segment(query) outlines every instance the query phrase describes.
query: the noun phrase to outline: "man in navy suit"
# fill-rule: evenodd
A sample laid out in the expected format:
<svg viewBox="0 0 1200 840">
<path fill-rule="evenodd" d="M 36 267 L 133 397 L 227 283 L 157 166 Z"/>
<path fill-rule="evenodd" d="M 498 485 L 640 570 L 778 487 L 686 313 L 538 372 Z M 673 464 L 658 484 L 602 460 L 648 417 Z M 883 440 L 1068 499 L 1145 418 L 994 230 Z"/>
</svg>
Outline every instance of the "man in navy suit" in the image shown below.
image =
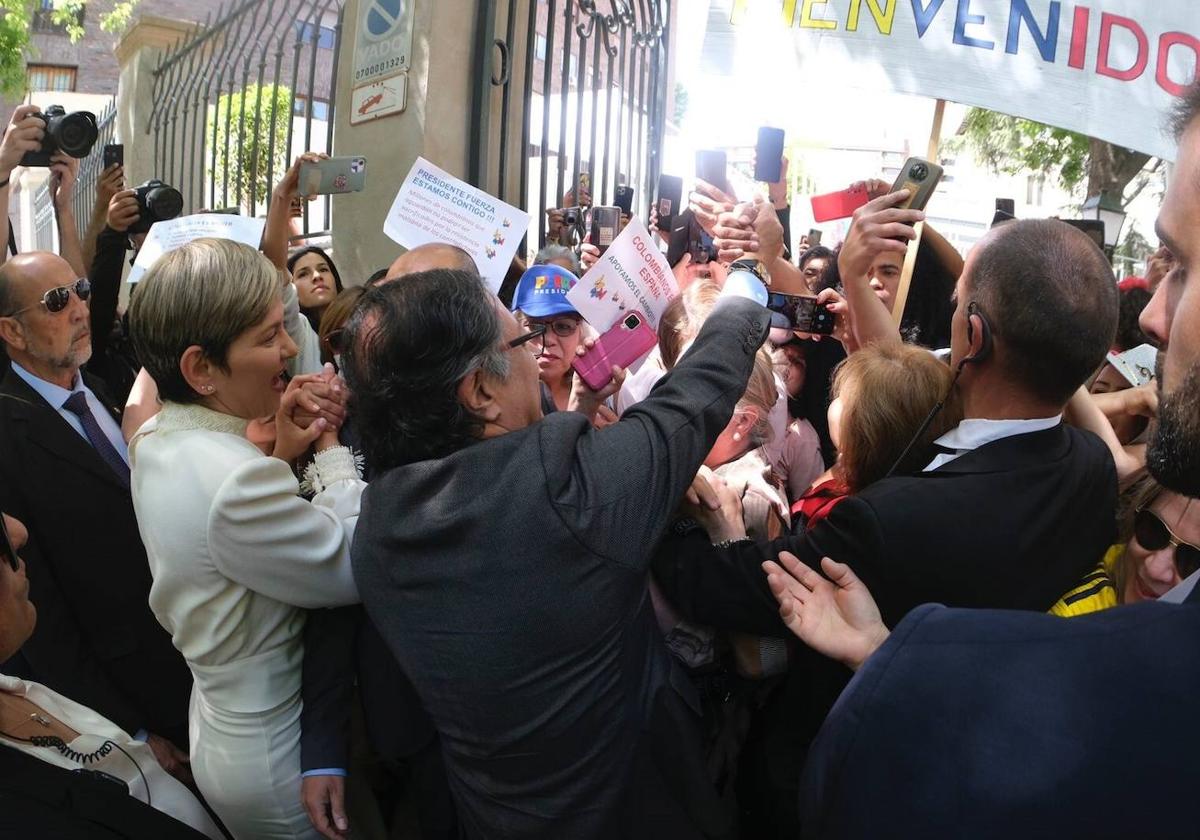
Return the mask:
<svg viewBox="0 0 1200 840">
<path fill-rule="evenodd" d="M 867 588 L 848 566 L 823 559 L 824 578 L 788 554 L 764 565 L 786 623 L 809 646 L 858 670 L 812 745 L 802 784 L 801 806 L 805 835 L 816 837 L 934 836 L 1010 837 L 1014 836 L 1195 837 L 1197 830 L 1193 797 L 1200 778 L 1200 736 L 1195 725 L 1195 702 L 1200 690 L 1200 597 L 1195 592 L 1182 604 L 1142 603 L 1072 620 L 1028 613 L 958 610 L 928 604 L 913 610 L 889 632 Z M 1178 164 L 1156 226 L 1174 264 L 1141 317 L 1142 329 L 1160 345 L 1160 408 L 1148 451 L 1148 464 L 1157 481 L 1180 494 L 1200 498 L 1200 236 L 1200 82 L 1183 96 L 1174 121 L 1179 139 Z"/>
</svg>

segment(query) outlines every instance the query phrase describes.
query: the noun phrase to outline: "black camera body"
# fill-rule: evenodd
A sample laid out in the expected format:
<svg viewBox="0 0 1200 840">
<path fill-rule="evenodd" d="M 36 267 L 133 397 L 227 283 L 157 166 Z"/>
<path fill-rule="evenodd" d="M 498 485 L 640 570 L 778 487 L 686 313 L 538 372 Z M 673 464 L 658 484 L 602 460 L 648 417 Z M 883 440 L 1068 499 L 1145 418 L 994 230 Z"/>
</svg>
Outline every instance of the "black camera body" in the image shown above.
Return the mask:
<svg viewBox="0 0 1200 840">
<path fill-rule="evenodd" d="M 81 159 L 87 157 L 98 138 L 98 130 L 95 115 L 90 112 L 80 111 L 67 114 L 62 106 L 55 105 L 47 108 L 40 114 L 33 114 L 45 122 L 46 126 L 40 149 L 26 153 L 20 163 L 27 167 L 47 167 L 51 165 L 51 158 L 59 149 L 72 157 Z"/>
<path fill-rule="evenodd" d="M 155 222 L 174 219 L 183 212 L 183 198 L 180 192 L 158 179 L 152 179 L 133 189 L 138 205 L 139 219 L 128 228 L 128 234 L 146 233 Z"/>
</svg>

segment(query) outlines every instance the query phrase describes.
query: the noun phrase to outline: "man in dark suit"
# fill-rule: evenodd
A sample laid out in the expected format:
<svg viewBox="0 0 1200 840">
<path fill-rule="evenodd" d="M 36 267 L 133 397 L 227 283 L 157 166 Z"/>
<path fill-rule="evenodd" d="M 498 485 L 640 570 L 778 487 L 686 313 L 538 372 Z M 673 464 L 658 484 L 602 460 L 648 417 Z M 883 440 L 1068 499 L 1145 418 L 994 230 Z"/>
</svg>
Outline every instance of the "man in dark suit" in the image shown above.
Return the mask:
<svg viewBox="0 0 1200 840">
<path fill-rule="evenodd" d="M 849 564 L 875 594 L 886 621 L 895 622 L 920 603 L 935 600 L 955 606 L 998 607 L 1045 611 L 1095 567 L 1113 539 L 1117 483 L 1112 456 L 1096 436 L 1062 425 L 1064 403 L 1103 359 L 1116 329 L 1117 295 L 1111 267 L 1089 238 L 1060 221 L 1015 222 L 991 232 L 972 254 L 958 283 L 951 358 L 966 420 L 939 440 L 942 450 L 921 473 L 890 477 L 839 503 L 824 521 L 805 533 L 768 543 L 743 542 L 717 549 L 700 529 L 678 538 L 655 559 L 655 574 L 666 595 L 686 618 L 727 629 L 779 636 L 783 626 L 760 563 L 786 549 L 814 568 L 823 555 Z M 769 728 L 771 808 L 783 807 L 790 817 L 772 817 L 780 836 L 795 832 L 795 791 L 805 750 L 850 675 L 844 668 L 801 649 L 792 664 L 792 676 L 764 713 Z M 872 236 L 881 240 L 893 232 L 884 224 Z M 843 254 L 870 253 L 848 242 Z M 854 271 L 842 272 L 846 283 L 854 282 Z"/>
<path fill-rule="evenodd" d="M 807 644 L 854 667 L 864 664 L 833 710 L 812 749 L 802 782 L 805 831 L 811 837 L 943 836 L 1002 837 L 1027 836 L 1196 837 L 1194 794 L 1200 775 L 1200 743 L 1195 724 L 1195 700 L 1200 687 L 1200 598 L 1195 589 L 1183 604 L 1143 603 L 1067 620 L 1029 614 L 919 607 L 889 631 L 866 590 L 848 568 L 825 564 L 832 584 L 787 557 L 767 566 L 787 624 Z M 1180 143 L 1177 166 L 1155 227 L 1173 265 L 1141 316 L 1141 328 L 1159 345 L 1159 414 L 1152 428 L 1147 461 L 1153 476 L 1169 490 L 1200 499 L 1200 238 L 1200 85 L 1185 91 L 1174 119 Z"/>
<path fill-rule="evenodd" d="M 191 673 L 147 605 L 151 576 L 131 502 L 127 457 L 116 410 L 96 381 L 80 370 L 91 353 L 86 280 L 79 282 L 67 262 L 52 254 L 33 252 L 11 258 L 0 269 L 0 336 L 11 361 L 0 384 L 0 506 L 25 523 L 31 535 L 26 550 L 31 597 L 40 612 L 37 630 L 22 649 L 15 669 L 92 708 L 131 733 L 145 736 L 165 769 L 186 775 L 187 718 Z"/>
<path fill-rule="evenodd" d="M 415 686 L 439 733 L 461 824 L 468 837 L 658 838 L 723 837 L 733 832 L 732 818 L 717 799 L 700 757 L 697 697 L 663 645 L 646 588 L 651 549 L 740 398 L 770 323 L 760 282 L 734 272 L 702 332 L 672 374 L 618 422 L 597 432 L 580 413 L 559 412 L 542 419 L 536 359 L 538 332 L 527 333 L 471 273 L 433 270 L 367 292 L 348 326 L 350 344 L 343 361 L 373 478 L 366 493 L 351 555 L 366 609 Z"/>
</svg>

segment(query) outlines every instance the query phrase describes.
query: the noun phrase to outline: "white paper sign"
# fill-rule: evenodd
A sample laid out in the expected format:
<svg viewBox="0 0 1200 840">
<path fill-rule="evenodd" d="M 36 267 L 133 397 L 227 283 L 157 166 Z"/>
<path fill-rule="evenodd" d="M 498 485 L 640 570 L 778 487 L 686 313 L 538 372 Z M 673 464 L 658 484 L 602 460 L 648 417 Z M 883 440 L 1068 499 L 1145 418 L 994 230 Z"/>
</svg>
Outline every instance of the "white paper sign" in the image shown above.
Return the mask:
<svg viewBox="0 0 1200 840">
<path fill-rule="evenodd" d="M 462 248 L 474 258 L 481 275 L 493 292 L 498 291 L 531 220 L 529 215 L 454 177 L 419 156 L 398 192 L 384 224 L 384 233 L 401 245 L 409 249 L 432 243 L 448 243 Z"/>
<path fill-rule="evenodd" d="M 157 222 L 151 228 L 136 258 L 128 278 L 130 283 L 137 283 L 162 255 L 194 240 L 207 237 L 232 240 L 259 249 L 265 225 L 265 219 L 249 218 L 238 215 L 210 213 L 185 216 L 170 220 Z"/>
<path fill-rule="evenodd" d="M 669 265 L 643 223 L 634 217 L 601 258 L 566 296 L 578 312 L 598 331 L 605 332 L 628 310 L 638 310 L 645 314 L 654 328 L 672 298 L 678 294 L 677 284 Z"/>
<path fill-rule="evenodd" d="M 1105 0 L 1101 3 L 1072 0 L 791 0 L 759 3 L 736 0 L 734 20 L 747 22 L 755 17 L 793 30 L 797 57 L 796 78 L 836 80 L 838 86 L 895 91 L 940 98 L 1033 119 L 1171 160 L 1176 146 L 1165 127 L 1165 116 L 1200 66 L 1200 13 L 1192 0 Z"/>
</svg>

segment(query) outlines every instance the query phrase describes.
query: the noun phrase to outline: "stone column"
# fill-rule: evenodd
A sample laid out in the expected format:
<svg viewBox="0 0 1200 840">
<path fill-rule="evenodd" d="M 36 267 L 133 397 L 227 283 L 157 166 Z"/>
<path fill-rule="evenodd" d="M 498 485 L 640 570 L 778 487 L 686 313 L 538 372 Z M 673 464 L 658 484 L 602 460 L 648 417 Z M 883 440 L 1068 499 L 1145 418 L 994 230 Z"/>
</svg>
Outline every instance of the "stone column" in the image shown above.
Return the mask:
<svg viewBox="0 0 1200 840">
<path fill-rule="evenodd" d="M 477 3 L 467 0 L 411 0 L 415 5 L 413 48 L 407 88 L 407 106 L 405 112 L 355 126 L 349 125 L 354 51 L 360 4 L 370 0 L 346 0 L 338 70 L 334 144 L 334 155 L 364 155 L 367 159 L 368 181 L 364 192 L 333 197 L 333 248 L 339 270 L 345 282 L 358 285 L 377 269 L 387 267 L 403 250 L 382 232 L 385 216 L 406 174 L 419 155 L 461 178 L 466 174 L 471 93 L 472 47 Z"/>
</svg>

